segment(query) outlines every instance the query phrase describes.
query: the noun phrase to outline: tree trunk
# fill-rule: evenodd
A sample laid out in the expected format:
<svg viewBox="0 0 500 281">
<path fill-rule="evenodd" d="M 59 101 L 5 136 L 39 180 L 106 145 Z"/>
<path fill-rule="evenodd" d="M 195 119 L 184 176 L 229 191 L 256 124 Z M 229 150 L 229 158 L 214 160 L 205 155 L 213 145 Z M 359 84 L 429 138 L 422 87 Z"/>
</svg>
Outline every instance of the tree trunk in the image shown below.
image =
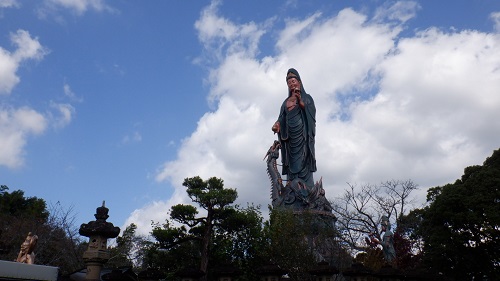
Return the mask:
<svg viewBox="0 0 500 281">
<path fill-rule="evenodd" d="M 213 225 L 212 224 L 212 218 L 213 214 L 211 209 L 209 209 L 207 213 L 207 216 L 206 227 L 203 234 L 201 253 L 201 255 L 200 270 L 204 272 L 205 274 L 201 279 L 200 277 L 200 281 L 206 281 L 207 279 L 208 257 L 209 245 L 211 237 Z"/>
</svg>

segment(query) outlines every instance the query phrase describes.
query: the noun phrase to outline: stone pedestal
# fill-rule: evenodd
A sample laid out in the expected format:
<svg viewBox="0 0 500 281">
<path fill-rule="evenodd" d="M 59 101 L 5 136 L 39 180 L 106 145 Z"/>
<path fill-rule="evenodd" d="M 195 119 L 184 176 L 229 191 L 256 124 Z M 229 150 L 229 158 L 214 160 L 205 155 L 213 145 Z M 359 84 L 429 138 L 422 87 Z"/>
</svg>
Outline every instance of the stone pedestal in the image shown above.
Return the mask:
<svg viewBox="0 0 500 281">
<path fill-rule="evenodd" d="M 101 279 L 100 280 L 101 271 L 103 263 L 99 262 L 85 261 L 86 267 L 87 267 L 86 278 L 85 280 L 90 281 L 100 281 Z"/>
</svg>

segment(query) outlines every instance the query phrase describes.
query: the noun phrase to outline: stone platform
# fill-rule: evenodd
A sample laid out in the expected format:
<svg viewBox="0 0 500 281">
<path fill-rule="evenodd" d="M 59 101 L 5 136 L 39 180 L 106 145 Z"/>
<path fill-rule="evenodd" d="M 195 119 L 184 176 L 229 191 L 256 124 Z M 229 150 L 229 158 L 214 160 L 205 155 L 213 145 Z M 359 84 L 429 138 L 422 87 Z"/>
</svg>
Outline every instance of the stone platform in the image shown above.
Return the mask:
<svg viewBox="0 0 500 281">
<path fill-rule="evenodd" d="M 6 261 L 0 261 L 0 280 L 26 280 L 49 281 L 56 281 L 58 277 L 58 268 L 54 267 L 23 263 Z"/>
</svg>

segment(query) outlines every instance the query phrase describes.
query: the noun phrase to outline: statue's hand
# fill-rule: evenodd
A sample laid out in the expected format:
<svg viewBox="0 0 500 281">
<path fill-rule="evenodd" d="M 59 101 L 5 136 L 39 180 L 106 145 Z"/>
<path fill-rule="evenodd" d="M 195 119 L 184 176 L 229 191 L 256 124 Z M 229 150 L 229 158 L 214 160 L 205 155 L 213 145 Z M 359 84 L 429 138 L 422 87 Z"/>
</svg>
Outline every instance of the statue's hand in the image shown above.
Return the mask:
<svg viewBox="0 0 500 281">
<path fill-rule="evenodd" d="M 279 133 L 280 131 L 280 124 L 277 120 L 277 123 L 276 121 L 272 128 L 272 131 L 275 133 Z"/>
<path fill-rule="evenodd" d="M 305 108 L 305 104 L 301 99 L 299 102 L 299 106 L 303 109 Z"/>
<path fill-rule="evenodd" d="M 293 96 L 295 96 L 297 102 L 299 106 L 303 109 L 305 108 L 305 104 L 301 98 L 301 92 L 299 88 L 296 88 L 292 90 Z"/>
</svg>

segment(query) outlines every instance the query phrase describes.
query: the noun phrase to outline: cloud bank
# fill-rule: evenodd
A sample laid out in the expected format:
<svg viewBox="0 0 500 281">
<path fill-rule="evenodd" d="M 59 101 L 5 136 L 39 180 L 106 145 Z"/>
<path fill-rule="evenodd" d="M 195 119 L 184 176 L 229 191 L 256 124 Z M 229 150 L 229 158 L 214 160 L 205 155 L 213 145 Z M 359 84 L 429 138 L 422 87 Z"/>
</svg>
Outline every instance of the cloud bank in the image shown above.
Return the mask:
<svg viewBox="0 0 500 281">
<path fill-rule="evenodd" d="M 270 185 L 262 159 L 275 138 L 271 130 L 286 92 L 285 74 L 289 67 L 299 70 L 305 89 L 315 100 L 317 111 L 316 159 L 318 168 L 315 181 L 322 177 L 327 199 L 340 195 L 349 183 L 378 183 L 392 179 L 411 179 L 423 189 L 419 195 L 423 199 L 426 188 L 452 182 L 459 177 L 466 166 L 479 164 L 497 148 L 500 137 L 500 124 L 498 120 L 500 77 L 500 36 L 496 33 L 487 33 L 471 30 L 442 30 L 430 27 L 409 37 L 401 37 L 405 24 L 418 13 L 419 6 L 411 3 L 381 7 L 372 18 L 351 9 L 345 9 L 334 15 L 317 13 L 305 18 L 288 18 L 280 31 L 269 22 L 237 24 L 219 14 L 217 1 L 203 10 L 196 24 L 204 56 L 196 61 L 210 68 L 208 100 L 214 103 L 214 110 L 205 114 L 198 122 L 196 130 L 183 141 L 176 158 L 166 162 L 157 170 L 156 181 L 167 183 L 175 189 L 172 197 L 134 211 L 125 224 L 135 222 L 143 233 L 149 232 L 151 220 L 161 222 L 166 218 L 169 207 L 179 203 L 190 203 L 181 184 L 184 178 L 198 175 L 205 179 L 214 176 L 224 179 L 225 186 L 238 189 L 238 202 L 243 205 L 250 202 L 262 205 L 264 210 L 270 202 Z M 264 34 L 273 37 L 275 50 L 271 53 L 263 53 L 258 44 Z M 270 27 L 274 34 L 267 34 Z"/>
<path fill-rule="evenodd" d="M 102 12 L 116 12 L 116 10 L 110 6 L 106 4 L 105 0 L 43 0 L 42 4 L 38 10 L 38 14 L 40 18 L 44 18 L 50 15 L 58 14 L 58 11 L 62 9 L 70 11 L 79 16 L 84 14 L 89 11 Z"/>
<path fill-rule="evenodd" d="M 22 30 L 10 34 L 10 41 L 15 48 L 12 52 L 0 46 L 0 99 L 0 141 L 0 166 L 4 166 L 12 169 L 20 167 L 24 164 L 25 151 L 25 147 L 30 137 L 39 135 L 44 133 L 50 123 L 55 128 L 61 128 L 67 126 L 71 121 L 75 113 L 74 107 L 69 104 L 50 102 L 50 109 L 45 113 L 41 113 L 34 109 L 27 106 L 16 107 L 10 103 L 9 97 L 12 93 L 12 90 L 21 82 L 21 78 L 17 74 L 18 70 L 22 65 L 31 61 L 40 61 L 49 54 L 49 50 L 41 44 L 37 37 L 32 37 L 28 31 Z"/>
</svg>

